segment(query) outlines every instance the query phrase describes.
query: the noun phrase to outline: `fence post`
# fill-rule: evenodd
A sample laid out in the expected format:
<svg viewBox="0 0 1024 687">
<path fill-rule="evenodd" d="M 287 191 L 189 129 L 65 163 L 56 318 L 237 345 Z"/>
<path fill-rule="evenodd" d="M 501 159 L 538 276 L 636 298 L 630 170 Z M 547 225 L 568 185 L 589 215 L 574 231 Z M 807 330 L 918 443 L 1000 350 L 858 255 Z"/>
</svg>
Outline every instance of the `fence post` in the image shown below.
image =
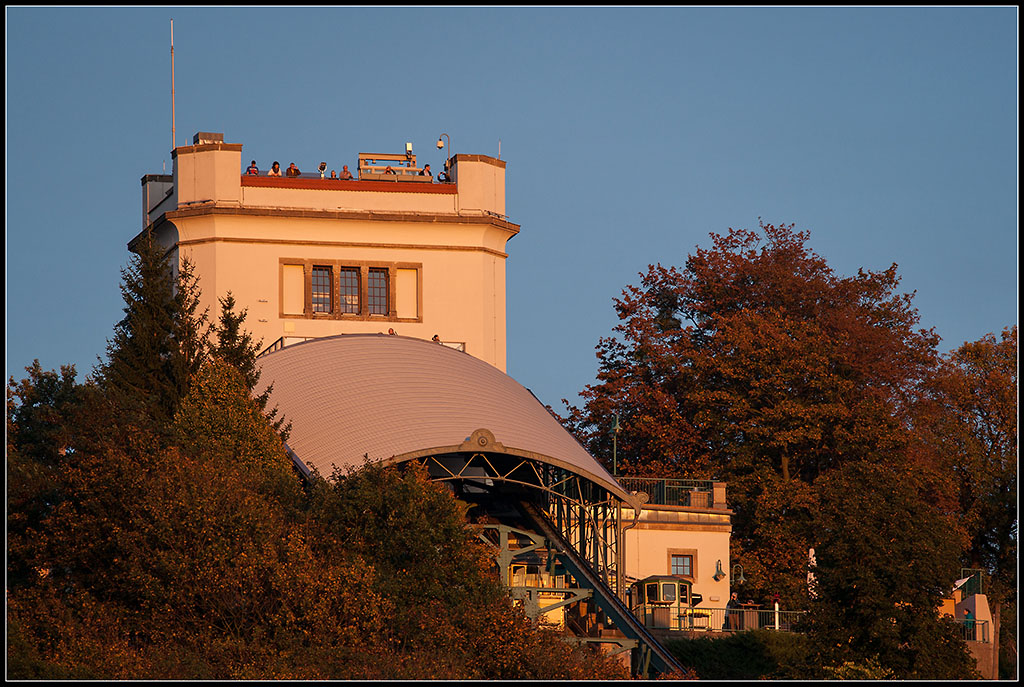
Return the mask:
<svg viewBox="0 0 1024 687">
<path fill-rule="evenodd" d="M 780 627 L 780 623 L 779 602 L 776 601 L 774 604 L 774 628 L 777 632 Z"/>
</svg>

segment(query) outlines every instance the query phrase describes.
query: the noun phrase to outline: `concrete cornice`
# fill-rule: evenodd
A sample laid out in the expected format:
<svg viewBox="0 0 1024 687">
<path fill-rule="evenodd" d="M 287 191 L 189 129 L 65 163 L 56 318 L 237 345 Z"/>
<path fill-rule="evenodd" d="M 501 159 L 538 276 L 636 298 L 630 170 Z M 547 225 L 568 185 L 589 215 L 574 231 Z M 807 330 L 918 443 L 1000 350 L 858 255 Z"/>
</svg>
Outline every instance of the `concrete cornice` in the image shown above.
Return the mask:
<svg viewBox="0 0 1024 687">
<path fill-rule="evenodd" d="M 519 232 L 520 226 L 497 217 L 485 214 L 476 215 L 462 214 L 403 212 L 368 210 L 329 210 L 273 207 L 248 207 L 237 205 L 219 204 L 211 201 L 194 204 L 168 212 L 163 216 L 170 221 L 177 219 L 209 215 L 265 216 L 272 217 L 369 220 L 380 221 L 441 223 L 460 224 L 489 224 L 509 232 L 514 235 Z"/>
<path fill-rule="evenodd" d="M 457 154 L 453 156 L 453 161 L 457 163 L 461 161 L 470 162 L 484 162 L 503 169 L 506 168 L 507 161 L 480 154 Z"/>
<path fill-rule="evenodd" d="M 188 146 L 180 146 L 172 150 L 172 158 L 176 158 L 180 154 L 188 154 L 200 152 L 223 151 L 241 152 L 243 147 L 242 144 L 214 143 L 207 143 Z"/>
<path fill-rule="evenodd" d="M 351 210 L 324 210 L 266 207 L 244 207 L 236 205 L 219 204 L 210 201 L 193 204 L 187 207 L 165 213 L 129 241 L 127 245 L 130 251 L 137 241 L 149 231 L 155 230 L 165 223 L 180 219 L 199 217 L 206 215 L 306 218 L 322 219 L 436 223 L 481 225 L 488 224 L 510 233 L 509 240 L 520 232 L 519 225 L 488 215 L 469 215 Z M 504 257 L 504 253 L 495 253 Z"/>
</svg>

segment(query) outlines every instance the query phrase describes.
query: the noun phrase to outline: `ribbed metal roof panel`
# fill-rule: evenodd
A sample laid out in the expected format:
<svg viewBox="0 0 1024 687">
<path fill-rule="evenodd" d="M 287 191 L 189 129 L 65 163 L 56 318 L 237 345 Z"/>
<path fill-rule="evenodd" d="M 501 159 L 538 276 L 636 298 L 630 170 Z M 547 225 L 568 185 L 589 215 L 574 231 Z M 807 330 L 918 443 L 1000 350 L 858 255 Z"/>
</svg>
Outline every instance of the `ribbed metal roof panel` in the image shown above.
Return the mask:
<svg viewBox="0 0 1024 687">
<path fill-rule="evenodd" d="M 260 385 L 274 384 L 269 407 L 277 406 L 292 424 L 288 445 L 303 462 L 328 477 L 335 467 L 361 466 L 365 457 L 383 461 L 426 450 L 460 445 L 479 429 L 488 429 L 508 451 L 532 453 L 583 476 L 628 501 L 632 500 L 611 475 L 578 443 L 528 390 L 493 366 L 467 354 L 436 343 L 403 336 L 368 334 L 352 334 L 316 339 L 293 345 L 257 359 L 261 370 Z"/>
</svg>

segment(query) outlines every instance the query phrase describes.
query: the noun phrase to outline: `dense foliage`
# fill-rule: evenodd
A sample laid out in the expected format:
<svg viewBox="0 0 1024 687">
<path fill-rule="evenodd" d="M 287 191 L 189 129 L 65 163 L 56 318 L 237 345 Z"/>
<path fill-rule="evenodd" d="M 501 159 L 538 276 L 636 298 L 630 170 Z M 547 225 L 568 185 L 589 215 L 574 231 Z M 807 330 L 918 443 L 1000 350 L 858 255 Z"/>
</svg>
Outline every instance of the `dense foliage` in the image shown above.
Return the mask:
<svg viewBox="0 0 1024 687">
<path fill-rule="evenodd" d="M 732 562 L 742 564 L 747 582 L 743 594 L 767 602 L 777 594 L 788 608 L 808 608 L 809 549 L 816 549 L 821 596 L 811 609 L 822 620 L 809 628 L 819 643 L 833 641 L 824 628 L 869 621 L 869 614 L 849 616 L 840 601 L 870 598 L 875 606 L 903 610 L 882 615 L 898 626 L 885 648 L 858 639 L 857 627 L 844 640 L 847 652 L 823 651 L 819 657 L 852 674 L 874 664 L 898 677 L 921 676 L 926 657 L 897 661 L 888 649 L 935 642 L 949 651 L 934 675 L 962 675 L 964 646 L 933 612 L 964 564 L 974 561 L 995 573 L 1016 555 L 1016 327 L 1000 349 L 991 340 L 966 345 L 946 360 L 937 354 L 938 336 L 922 328 L 910 294 L 900 294 L 897 267 L 842 278 L 807 247 L 809 233 L 764 223 L 756 230 L 731 230 L 688 258 L 683 269 L 653 265 L 614 302 L 620 322 L 597 346 L 598 381 L 582 391 L 582 407 L 569 407 L 566 424 L 594 454 L 611 463 L 613 427 L 620 473 L 665 478 L 719 479 L 727 481 L 733 517 Z M 889 557 L 862 548 L 869 526 L 882 527 Z M 853 593 L 841 572 L 870 565 L 877 569 Z M 885 575 L 905 566 L 913 573 L 906 584 L 893 584 Z M 914 538 L 924 534 L 935 540 L 916 548 Z M 871 499 L 876 490 L 892 497 Z"/>
<path fill-rule="evenodd" d="M 974 661 L 965 651 L 960 633 L 952 618 L 939 618 L 939 603 L 950 591 L 949 579 L 958 572 L 959 555 L 966 541 L 950 534 L 951 519 L 929 503 L 930 488 L 913 470 L 865 461 L 850 463 L 823 476 L 818 482 L 819 504 L 816 515 L 817 541 L 814 592 L 805 629 L 815 640 L 815 653 L 823 665 L 835 666 L 871 659 L 901 679 L 957 679 L 974 676 Z"/>
<path fill-rule="evenodd" d="M 248 340 L 223 328 L 216 345 L 208 345 L 193 306 L 198 301 L 195 283 L 168 280 L 160 251 L 142 249 L 125 275 L 126 314 L 94 379 L 77 385 L 73 368 L 48 373 L 35 364 L 22 381 L 9 380 L 7 400 L 8 529 L 7 676 L 14 679 L 488 679 L 509 678 L 578 679 L 625 676 L 619 663 L 586 650 L 574 649 L 555 634 L 539 630 L 515 607 L 465 526 L 465 510 L 445 487 L 432 483 L 419 471 L 368 465 L 359 471 L 301 482 L 255 393 Z"/>
<path fill-rule="evenodd" d="M 706 637 L 675 639 L 666 642 L 666 646 L 683 665 L 691 666 L 699 679 L 720 680 L 809 679 L 820 676 L 812 664 L 810 641 L 805 634 L 756 630 L 731 634 L 723 637 Z"/>
</svg>

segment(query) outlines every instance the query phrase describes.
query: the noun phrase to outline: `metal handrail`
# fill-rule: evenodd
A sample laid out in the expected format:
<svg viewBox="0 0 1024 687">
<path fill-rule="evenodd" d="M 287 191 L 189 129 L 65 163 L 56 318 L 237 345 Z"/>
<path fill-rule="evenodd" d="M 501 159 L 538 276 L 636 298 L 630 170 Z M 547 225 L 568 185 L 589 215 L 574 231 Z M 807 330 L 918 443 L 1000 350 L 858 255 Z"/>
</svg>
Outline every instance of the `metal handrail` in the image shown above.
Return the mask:
<svg viewBox="0 0 1024 687">
<path fill-rule="evenodd" d="M 240 176 L 245 177 L 273 178 L 282 180 L 297 179 L 317 179 L 338 181 L 342 179 L 330 178 L 330 170 L 327 171 L 323 177 L 321 177 L 319 171 L 311 173 L 307 172 L 302 172 L 298 175 L 294 176 L 290 176 L 286 174 L 286 169 L 282 168 L 282 172 L 280 176 L 272 176 L 268 174 L 266 169 L 261 169 L 258 175 L 249 175 L 244 172 Z M 354 175 L 350 181 L 354 181 L 358 180 L 358 176 Z"/>
<path fill-rule="evenodd" d="M 955 622 L 960 626 L 961 637 L 966 641 L 970 641 L 982 643 L 990 643 L 989 632 L 989 621 L 983 620 L 955 618 Z"/>
<path fill-rule="evenodd" d="M 634 607 L 632 611 L 646 626 L 655 629 L 682 631 L 702 631 L 722 633 L 762 629 L 786 632 L 792 632 L 803 618 L 805 611 L 788 611 L 769 609 L 752 609 L 748 608 L 732 609 L 726 608 L 684 607 L 661 603 L 645 602 Z"/>
<path fill-rule="evenodd" d="M 648 503 L 660 505 L 670 505 L 698 507 L 711 507 L 713 499 L 714 480 L 687 480 L 660 478 L 630 477 L 617 477 L 618 481 L 623 488 L 629 491 L 642 491 L 649 495 Z M 700 498 L 695 498 L 695 494 L 700 494 Z"/>
</svg>

